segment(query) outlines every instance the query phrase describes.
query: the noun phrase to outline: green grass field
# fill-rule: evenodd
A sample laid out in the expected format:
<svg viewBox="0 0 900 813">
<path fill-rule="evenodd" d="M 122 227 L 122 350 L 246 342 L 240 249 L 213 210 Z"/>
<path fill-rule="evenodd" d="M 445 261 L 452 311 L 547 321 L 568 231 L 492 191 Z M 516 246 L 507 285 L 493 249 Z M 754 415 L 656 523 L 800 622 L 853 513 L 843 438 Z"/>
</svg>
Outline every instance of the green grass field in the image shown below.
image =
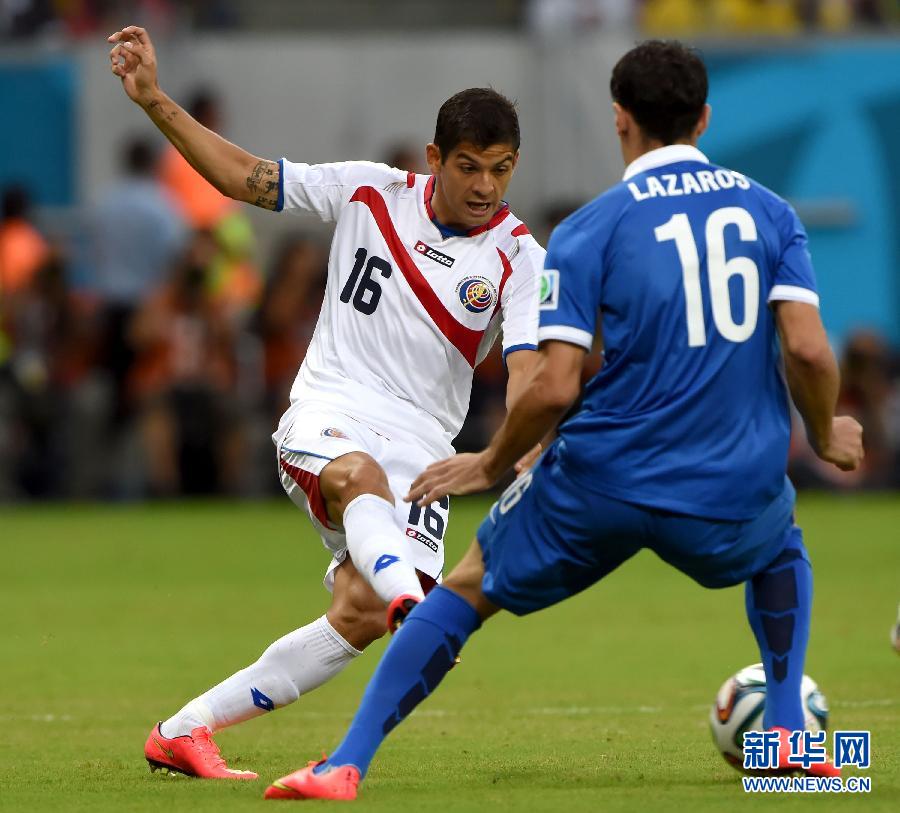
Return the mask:
<svg viewBox="0 0 900 813">
<path fill-rule="evenodd" d="M 474 637 L 443 687 L 387 740 L 355 806 L 362 811 L 427 810 L 616 811 L 787 808 L 900 810 L 900 659 L 887 642 L 900 594 L 900 498 L 802 497 L 798 511 L 815 567 L 816 593 L 808 671 L 819 683 L 832 706 L 832 727 L 872 729 L 871 796 L 748 796 L 711 744 L 705 718 L 718 686 L 732 672 L 758 659 L 744 616 L 742 590 L 706 591 L 644 552 L 596 588 L 560 606 L 523 620 L 501 615 Z M 141 753 L 150 725 L 225 675 L 255 659 L 271 640 L 321 614 L 327 601 L 320 580 L 328 558 L 301 514 L 286 501 L 260 504 L 211 503 L 141 507 L 34 507 L 0 510 L 0 673 L 0 808 L 14 810 L 246 810 L 259 808 L 265 784 L 337 744 L 384 646 L 377 645 L 330 684 L 284 710 L 224 732 L 216 738 L 234 767 L 253 767 L 262 777 L 256 783 L 216 783 L 150 775 Z M 448 562 L 456 562 L 488 503 L 456 500 L 448 543 Z"/>
</svg>

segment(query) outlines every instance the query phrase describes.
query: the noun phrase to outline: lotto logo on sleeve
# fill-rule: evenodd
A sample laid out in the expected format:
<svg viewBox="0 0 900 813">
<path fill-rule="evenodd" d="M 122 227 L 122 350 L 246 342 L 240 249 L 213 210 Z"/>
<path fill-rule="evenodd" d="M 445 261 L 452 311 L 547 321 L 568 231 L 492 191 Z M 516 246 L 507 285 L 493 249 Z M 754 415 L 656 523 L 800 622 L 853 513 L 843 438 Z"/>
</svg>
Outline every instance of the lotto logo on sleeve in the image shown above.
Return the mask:
<svg viewBox="0 0 900 813">
<path fill-rule="evenodd" d="M 496 291 L 492 283 L 484 277 L 468 277 L 460 282 L 457 288 L 457 294 L 462 305 L 469 311 L 473 313 L 481 313 L 492 307 L 496 300 Z"/>
<path fill-rule="evenodd" d="M 539 301 L 541 310 L 554 310 L 558 308 L 559 296 L 559 271 L 554 269 L 547 269 L 542 272 L 540 283 L 540 288 Z"/>
</svg>

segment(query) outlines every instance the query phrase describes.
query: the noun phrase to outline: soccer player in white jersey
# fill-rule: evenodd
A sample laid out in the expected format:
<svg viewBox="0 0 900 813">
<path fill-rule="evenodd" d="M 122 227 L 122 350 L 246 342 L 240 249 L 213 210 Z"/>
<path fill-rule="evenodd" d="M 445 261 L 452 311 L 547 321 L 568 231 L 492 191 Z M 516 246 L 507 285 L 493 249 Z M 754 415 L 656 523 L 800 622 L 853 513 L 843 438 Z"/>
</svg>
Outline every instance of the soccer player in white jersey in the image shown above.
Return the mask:
<svg viewBox="0 0 900 813">
<path fill-rule="evenodd" d="M 453 96 L 440 108 L 434 142 L 425 149 L 432 176 L 420 176 L 368 162 L 315 165 L 259 159 L 200 125 L 158 88 L 155 50 L 146 30 L 132 25 L 112 35 L 111 68 L 131 97 L 188 161 L 223 194 L 271 210 L 303 210 L 337 223 L 330 256 L 326 295 L 316 332 L 291 392 L 291 404 L 274 435 L 281 481 L 292 500 L 306 511 L 333 557 L 324 582 L 334 596 L 326 615 L 274 642 L 257 661 L 195 699 L 151 731 L 144 749 L 150 766 L 206 778 L 253 779 L 256 773 L 228 770 L 211 736 L 215 731 L 288 704 L 332 678 L 373 641 L 398 624 L 441 576 L 449 500 L 419 508 L 401 501 L 417 473 L 450 454 L 468 407 L 474 369 L 501 331 L 508 373 L 507 402 L 521 389 L 537 354 L 538 282 L 545 253 L 502 200 L 518 160 L 519 128 L 514 105 L 493 90 L 471 89 Z"/>
</svg>

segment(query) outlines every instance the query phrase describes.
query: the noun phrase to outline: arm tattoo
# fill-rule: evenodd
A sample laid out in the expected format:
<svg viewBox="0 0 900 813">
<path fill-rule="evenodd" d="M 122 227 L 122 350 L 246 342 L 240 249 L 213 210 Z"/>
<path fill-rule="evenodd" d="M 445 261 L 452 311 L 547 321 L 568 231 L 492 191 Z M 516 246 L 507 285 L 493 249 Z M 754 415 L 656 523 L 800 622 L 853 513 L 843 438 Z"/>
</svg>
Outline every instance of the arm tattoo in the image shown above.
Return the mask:
<svg viewBox="0 0 900 813">
<path fill-rule="evenodd" d="M 172 122 L 178 115 L 178 110 L 166 111 L 165 109 L 159 101 L 152 101 L 148 107 L 148 111 L 151 115 L 156 114 L 168 122 Z"/>
<path fill-rule="evenodd" d="M 279 181 L 279 166 L 273 161 L 261 160 L 255 166 L 246 180 L 246 186 L 253 193 L 257 195 L 254 205 L 273 210 L 277 205 L 277 192 Z"/>
</svg>

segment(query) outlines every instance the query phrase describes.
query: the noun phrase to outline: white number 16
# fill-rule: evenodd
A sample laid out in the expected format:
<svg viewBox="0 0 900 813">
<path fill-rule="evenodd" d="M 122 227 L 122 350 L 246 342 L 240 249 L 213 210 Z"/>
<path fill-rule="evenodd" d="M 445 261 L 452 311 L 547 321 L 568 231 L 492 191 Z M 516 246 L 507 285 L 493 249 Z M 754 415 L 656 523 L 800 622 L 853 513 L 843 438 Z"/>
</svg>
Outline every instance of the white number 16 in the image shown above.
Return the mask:
<svg viewBox="0 0 900 813">
<path fill-rule="evenodd" d="M 757 324 L 759 300 L 759 274 L 757 264 L 749 257 L 725 258 L 724 231 L 728 225 L 737 225 L 740 239 L 748 242 L 757 240 L 756 224 L 748 211 L 738 207 L 727 207 L 714 210 L 707 219 L 705 230 L 707 253 L 707 265 L 712 314 L 718 332 L 727 340 L 738 343 L 746 341 L 753 333 Z M 696 244 L 687 215 L 681 212 L 654 230 L 657 242 L 674 241 L 682 268 L 689 347 L 704 346 L 707 342 L 700 279 L 700 264 Z M 733 319 L 729 290 L 729 279 L 735 275 L 741 276 L 744 287 L 744 312 L 742 321 L 738 324 Z"/>
</svg>

